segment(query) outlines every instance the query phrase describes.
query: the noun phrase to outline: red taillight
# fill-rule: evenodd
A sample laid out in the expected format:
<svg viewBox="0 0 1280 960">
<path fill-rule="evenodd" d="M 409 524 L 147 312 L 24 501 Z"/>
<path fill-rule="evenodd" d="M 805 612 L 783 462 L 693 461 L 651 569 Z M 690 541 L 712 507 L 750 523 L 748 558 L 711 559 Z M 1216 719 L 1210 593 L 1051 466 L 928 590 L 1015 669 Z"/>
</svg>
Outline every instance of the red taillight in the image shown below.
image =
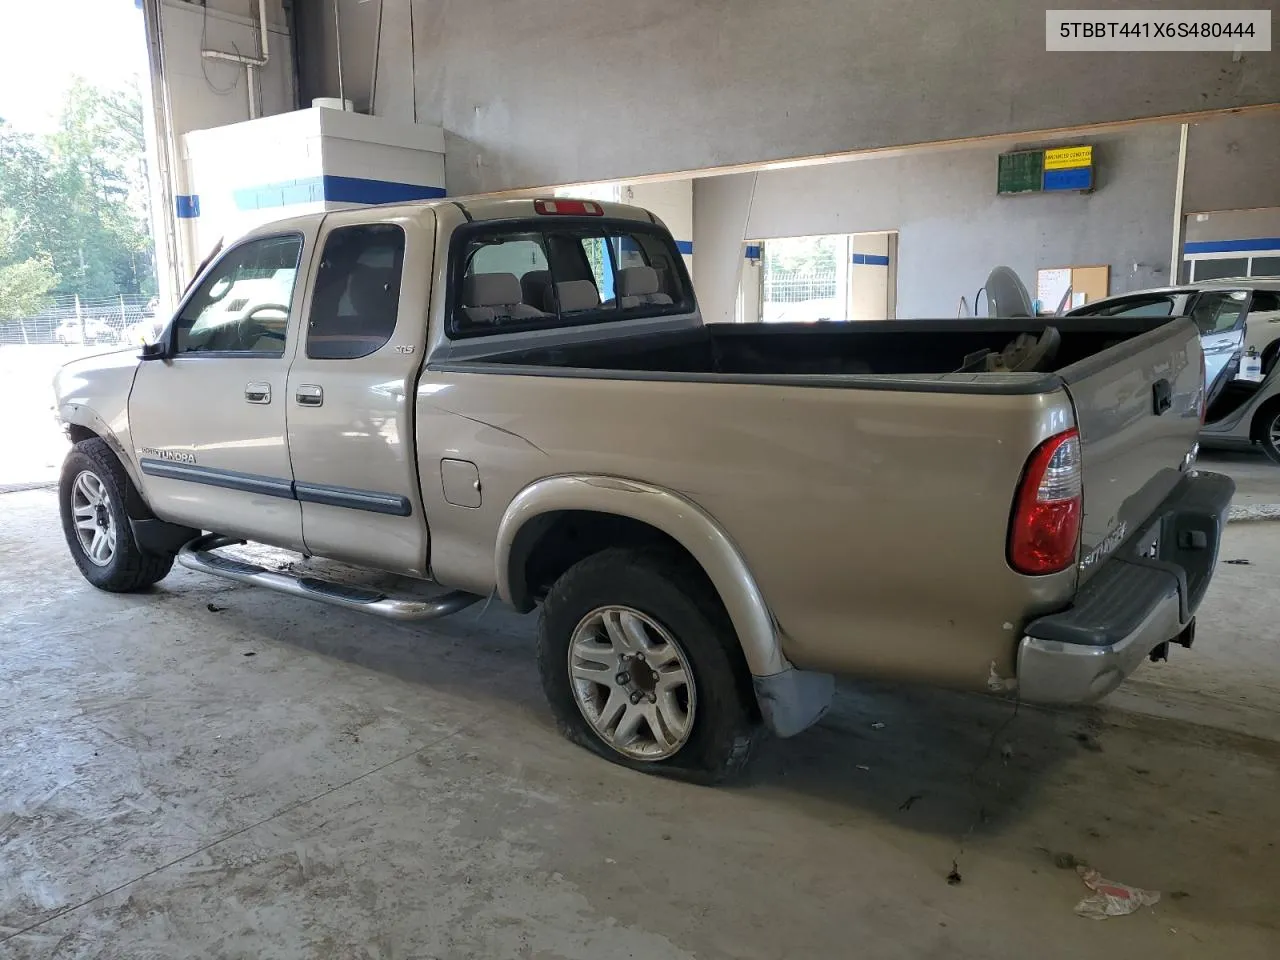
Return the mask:
<svg viewBox="0 0 1280 960">
<path fill-rule="evenodd" d="M 1034 451 L 1025 468 L 1018 490 L 1009 534 L 1008 557 L 1010 565 L 1019 573 L 1029 575 L 1045 575 L 1066 569 L 1074 563 L 1078 548 L 1082 508 L 1080 441 L 1077 430 L 1073 429 L 1048 439 Z"/>
<path fill-rule="evenodd" d="M 591 201 L 555 199 L 557 200 L 534 200 L 535 211 L 541 215 L 594 216 L 603 216 L 604 212 L 600 204 Z"/>
</svg>

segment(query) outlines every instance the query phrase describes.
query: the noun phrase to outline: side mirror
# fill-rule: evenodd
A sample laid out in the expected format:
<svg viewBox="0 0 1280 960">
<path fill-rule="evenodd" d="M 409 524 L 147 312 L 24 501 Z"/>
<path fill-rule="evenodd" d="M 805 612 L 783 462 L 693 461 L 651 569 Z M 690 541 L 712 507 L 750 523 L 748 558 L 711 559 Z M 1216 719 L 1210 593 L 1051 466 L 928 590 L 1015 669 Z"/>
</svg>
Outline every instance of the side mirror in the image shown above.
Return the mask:
<svg viewBox="0 0 1280 960">
<path fill-rule="evenodd" d="M 167 346 L 163 343 L 148 343 L 143 345 L 139 358 L 140 360 L 145 361 L 160 359 L 164 359 L 167 354 Z"/>
</svg>

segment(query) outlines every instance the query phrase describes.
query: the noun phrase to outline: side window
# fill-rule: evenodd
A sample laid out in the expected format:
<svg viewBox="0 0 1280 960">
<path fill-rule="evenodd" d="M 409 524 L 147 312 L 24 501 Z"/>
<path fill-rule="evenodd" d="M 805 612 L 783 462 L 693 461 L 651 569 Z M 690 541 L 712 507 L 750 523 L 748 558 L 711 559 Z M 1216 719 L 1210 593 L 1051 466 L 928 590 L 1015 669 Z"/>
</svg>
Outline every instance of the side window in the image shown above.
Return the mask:
<svg viewBox="0 0 1280 960">
<path fill-rule="evenodd" d="M 1160 296 L 1147 298 L 1134 298 L 1098 311 L 1096 315 L 1109 316 L 1143 317 L 1152 316 L 1172 316 L 1174 303 L 1171 296 Z"/>
<path fill-rule="evenodd" d="M 1191 309 L 1190 315 L 1203 335 L 1227 332 L 1234 328 L 1239 320 L 1248 294 L 1243 291 L 1215 292 L 1201 293 Z"/>
<path fill-rule="evenodd" d="M 306 341 L 307 357 L 314 359 L 354 359 L 370 355 L 386 344 L 394 334 L 397 321 L 405 245 L 404 231 L 395 224 L 369 224 L 336 228 L 328 235 L 317 272 Z"/>
<path fill-rule="evenodd" d="M 1253 296 L 1250 308 L 1250 316 L 1257 313 L 1263 313 L 1280 312 L 1280 293 L 1269 291 L 1254 290 Z"/>
<path fill-rule="evenodd" d="M 172 348 L 176 355 L 228 352 L 280 357 L 284 352 L 288 320 L 303 241 L 299 235 L 255 239 L 233 248 L 215 266 L 183 308 L 174 325 Z"/>
</svg>

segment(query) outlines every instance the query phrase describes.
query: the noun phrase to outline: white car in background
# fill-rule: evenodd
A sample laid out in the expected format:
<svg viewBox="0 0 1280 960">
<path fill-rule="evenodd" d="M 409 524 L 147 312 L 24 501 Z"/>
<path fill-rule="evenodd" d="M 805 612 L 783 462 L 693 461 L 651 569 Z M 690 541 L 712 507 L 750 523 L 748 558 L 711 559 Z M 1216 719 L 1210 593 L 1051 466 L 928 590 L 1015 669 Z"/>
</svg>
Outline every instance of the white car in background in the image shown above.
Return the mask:
<svg viewBox="0 0 1280 960">
<path fill-rule="evenodd" d="M 1244 359 L 1252 352 L 1259 358 L 1262 377 L 1271 372 L 1280 354 L 1280 278 L 1254 278 L 1209 280 L 1178 286 L 1140 291 L 1099 300 L 1068 312 L 1065 316 L 1153 316 L 1186 315 L 1194 320 L 1200 330 L 1206 365 L 1206 383 L 1211 385 L 1237 352 L 1242 355 L 1241 372 L 1245 370 Z"/>
</svg>

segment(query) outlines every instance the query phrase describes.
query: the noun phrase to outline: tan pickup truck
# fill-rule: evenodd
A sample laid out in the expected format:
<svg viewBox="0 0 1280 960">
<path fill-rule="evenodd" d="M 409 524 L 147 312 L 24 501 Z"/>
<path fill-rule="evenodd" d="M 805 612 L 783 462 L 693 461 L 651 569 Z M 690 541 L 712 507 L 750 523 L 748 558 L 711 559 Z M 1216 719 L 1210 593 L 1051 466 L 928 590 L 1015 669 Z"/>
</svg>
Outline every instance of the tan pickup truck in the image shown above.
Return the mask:
<svg viewBox="0 0 1280 960">
<path fill-rule="evenodd" d="M 1046 702 L 1087 702 L 1105 695 L 1145 659 L 1192 640 L 1195 612 L 1213 572 L 1232 481 L 1193 468 L 1203 403 L 1202 354 L 1195 325 L 1180 318 L 1081 318 L 1060 331 L 1038 319 L 802 325 L 702 325 L 682 256 L 661 223 L 639 208 L 559 199 L 417 203 L 305 216 L 264 227 L 227 248 L 194 283 L 159 344 L 70 363 L 56 378 L 57 405 L 73 442 L 59 490 L 66 541 L 83 576 L 103 590 L 140 591 L 165 577 L 175 560 L 206 573 L 399 620 L 442 616 L 492 594 L 523 612 L 541 606 L 537 656 L 546 695 L 565 734 L 601 755 L 636 768 L 713 781 L 744 765 L 761 728 L 791 736 L 815 722 L 830 704 L 836 674 L 943 685 Z M 404 584 L 391 592 L 341 578 L 283 572 L 225 552 L 240 540 L 296 551 Z"/>
</svg>

